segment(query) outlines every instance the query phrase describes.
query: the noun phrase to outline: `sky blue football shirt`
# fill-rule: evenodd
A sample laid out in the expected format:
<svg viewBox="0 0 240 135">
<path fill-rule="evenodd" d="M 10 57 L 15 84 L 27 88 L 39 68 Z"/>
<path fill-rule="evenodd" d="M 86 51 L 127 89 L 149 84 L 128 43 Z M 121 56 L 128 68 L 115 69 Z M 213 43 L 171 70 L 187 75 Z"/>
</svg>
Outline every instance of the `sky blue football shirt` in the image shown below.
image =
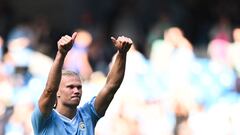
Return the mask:
<svg viewBox="0 0 240 135">
<path fill-rule="evenodd" d="M 64 116 L 60 114 L 55 110 L 54 109 L 48 117 L 44 117 L 40 110 L 38 106 L 35 109 L 32 115 L 32 124 L 34 132 L 35 135 L 94 135 L 94 129 L 98 120 L 100 119 L 94 107 L 95 97 L 93 97 L 89 102 L 85 103 L 82 107 L 78 108 L 77 112 L 74 118 L 71 120 Z"/>
</svg>

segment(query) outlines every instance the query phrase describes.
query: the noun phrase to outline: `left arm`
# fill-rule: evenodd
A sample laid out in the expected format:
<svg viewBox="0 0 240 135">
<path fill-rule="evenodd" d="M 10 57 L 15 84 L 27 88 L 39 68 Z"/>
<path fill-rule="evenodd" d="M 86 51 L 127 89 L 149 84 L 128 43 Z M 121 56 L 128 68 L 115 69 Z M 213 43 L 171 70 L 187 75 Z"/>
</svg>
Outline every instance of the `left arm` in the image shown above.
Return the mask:
<svg viewBox="0 0 240 135">
<path fill-rule="evenodd" d="M 96 99 L 95 104 L 95 108 L 97 112 L 100 116 L 103 116 L 105 113 L 114 96 L 121 84 L 123 80 L 125 71 L 126 59 L 127 53 L 130 48 L 132 44 L 132 40 L 129 38 L 121 36 L 117 40 L 114 38 L 113 37 L 111 38 L 113 43 L 118 50 L 117 55 L 116 53 L 116 58 L 109 73 L 108 74 L 106 82 L 104 86 L 97 96 Z"/>
</svg>

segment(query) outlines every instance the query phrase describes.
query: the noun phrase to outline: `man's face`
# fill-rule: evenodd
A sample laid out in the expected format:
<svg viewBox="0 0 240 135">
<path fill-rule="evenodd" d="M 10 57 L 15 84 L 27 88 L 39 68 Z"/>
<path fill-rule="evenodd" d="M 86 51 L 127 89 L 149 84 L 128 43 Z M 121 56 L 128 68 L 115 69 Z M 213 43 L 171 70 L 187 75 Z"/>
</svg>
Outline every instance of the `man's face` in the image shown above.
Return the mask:
<svg viewBox="0 0 240 135">
<path fill-rule="evenodd" d="M 74 75 L 68 76 L 70 75 L 64 75 L 66 76 L 62 76 L 61 83 L 60 81 L 59 89 L 57 93 L 57 98 L 58 104 L 63 104 L 64 106 L 68 106 L 75 107 L 79 105 L 81 99 L 82 91 L 82 85 L 81 81 L 79 77 Z"/>
</svg>

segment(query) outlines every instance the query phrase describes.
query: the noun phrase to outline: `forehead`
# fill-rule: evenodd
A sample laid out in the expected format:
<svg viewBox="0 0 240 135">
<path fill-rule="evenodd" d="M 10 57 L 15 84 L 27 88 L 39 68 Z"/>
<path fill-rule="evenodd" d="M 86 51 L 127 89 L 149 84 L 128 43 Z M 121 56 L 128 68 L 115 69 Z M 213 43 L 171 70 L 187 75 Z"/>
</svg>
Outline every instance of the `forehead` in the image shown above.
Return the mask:
<svg viewBox="0 0 240 135">
<path fill-rule="evenodd" d="M 79 76 L 75 75 L 63 75 L 61 80 L 61 84 L 62 83 L 66 85 L 75 84 L 81 84 L 81 81 Z"/>
</svg>

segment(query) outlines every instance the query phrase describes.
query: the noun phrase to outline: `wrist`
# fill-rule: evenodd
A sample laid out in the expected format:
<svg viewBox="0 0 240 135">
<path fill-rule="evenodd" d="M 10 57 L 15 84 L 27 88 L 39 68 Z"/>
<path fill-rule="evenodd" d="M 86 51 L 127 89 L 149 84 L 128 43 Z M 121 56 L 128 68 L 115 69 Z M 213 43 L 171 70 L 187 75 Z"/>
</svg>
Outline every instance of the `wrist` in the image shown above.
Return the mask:
<svg viewBox="0 0 240 135">
<path fill-rule="evenodd" d="M 118 51 L 118 55 L 121 56 L 125 57 L 127 54 L 127 52 L 122 51 Z"/>
<path fill-rule="evenodd" d="M 68 54 L 66 53 L 68 52 L 59 50 L 57 51 L 57 55 L 64 57 Z"/>
</svg>

